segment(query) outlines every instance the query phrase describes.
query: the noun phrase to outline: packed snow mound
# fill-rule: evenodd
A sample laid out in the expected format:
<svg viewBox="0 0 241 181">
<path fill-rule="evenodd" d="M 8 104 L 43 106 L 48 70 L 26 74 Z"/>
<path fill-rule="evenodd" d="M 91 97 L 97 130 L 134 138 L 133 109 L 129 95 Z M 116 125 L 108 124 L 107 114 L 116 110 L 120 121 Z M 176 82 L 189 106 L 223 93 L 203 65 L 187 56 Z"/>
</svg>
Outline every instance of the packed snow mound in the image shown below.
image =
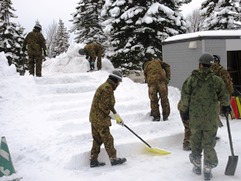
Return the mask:
<svg viewBox="0 0 241 181">
<path fill-rule="evenodd" d="M 66 53 L 63 53 L 58 56 L 54 58 L 49 59 L 49 57 L 43 64 L 43 75 L 52 74 L 59 73 L 57 74 L 66 73 L 80 73 L 87 72 L 89 69 L 89 63 L 87 59 L 86 59 L 84 55 L 80 55 L 78 52 L 79 49 L 84 47 L 84 45 L 82 44 L 71 44 L 68 49 Z M 114 68 L 112 64 L 109 60 L 104 57 L 102 59 L 102 70 L 106 71 L 111 72 Z M 95 66 L 97 69 L 97 66 L 95 61 Z"/>
</svg>

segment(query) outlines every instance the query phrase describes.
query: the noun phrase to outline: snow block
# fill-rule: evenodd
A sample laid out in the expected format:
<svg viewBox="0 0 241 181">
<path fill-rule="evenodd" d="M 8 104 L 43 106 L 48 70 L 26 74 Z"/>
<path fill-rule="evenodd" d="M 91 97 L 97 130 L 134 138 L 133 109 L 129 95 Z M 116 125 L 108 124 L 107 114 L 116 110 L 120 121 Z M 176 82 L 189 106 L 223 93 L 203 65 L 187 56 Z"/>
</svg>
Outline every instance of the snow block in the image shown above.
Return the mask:
<svg viewBox="0 0 241 181">
<path fill-rule="evenodd" d="M 1 138 L 0 149 L 0 177 L 7 176 L 11 175 L 11 174 L 15 173 L 15 171 L 11 158 L 8 146 L 6 140 L 6 138 L 4 137 Z"/>
</svg>

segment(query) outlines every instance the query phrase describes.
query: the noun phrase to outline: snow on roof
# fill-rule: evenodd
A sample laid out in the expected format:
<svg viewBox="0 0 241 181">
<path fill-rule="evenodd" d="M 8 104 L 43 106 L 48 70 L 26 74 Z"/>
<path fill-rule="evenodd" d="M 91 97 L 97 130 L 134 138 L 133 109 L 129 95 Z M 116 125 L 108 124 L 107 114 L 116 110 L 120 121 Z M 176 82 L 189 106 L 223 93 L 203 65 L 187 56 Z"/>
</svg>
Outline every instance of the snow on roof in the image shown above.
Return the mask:
<svg viewBox="0 0 241 181">
<path fill-rule="evenodd" d="M 209 31 L 203 31 L 191 33 L 176 35 L 168 38 L 163 41 L 164 45 L 166 42 L 170 42 L 184 40 L 199 38 L 213 37 L 241 37 L 241 30 L 211 30 Z"/>
</svg>

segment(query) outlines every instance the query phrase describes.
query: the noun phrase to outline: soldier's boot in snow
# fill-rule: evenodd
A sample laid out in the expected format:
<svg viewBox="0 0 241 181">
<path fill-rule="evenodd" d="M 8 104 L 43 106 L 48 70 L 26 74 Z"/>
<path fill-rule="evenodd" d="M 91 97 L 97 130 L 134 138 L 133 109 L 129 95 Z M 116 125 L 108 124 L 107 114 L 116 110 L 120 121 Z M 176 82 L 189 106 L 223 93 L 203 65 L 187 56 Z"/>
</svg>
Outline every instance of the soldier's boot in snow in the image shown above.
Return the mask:
<svg viewBox="0 0 241 181">
<path fill-rule="evenodd" d="M 198 175 L 202 174 L 201 173 L 201 157 L 200 156 L 198 157 L 194 157 L 193 154 L 190 154 L 189 156 L 190 162 L 194 165 L 193 170 L 194 173 Z"/>
<path fill-rule="evenodd" d="M 183 144 L 183 150 L 186 151 L 191 151 L 191 149 L 190 144 Z"/>
<path fill-rule="evenodd" d="M 152 121 L 160 121 L 160 117 L 154 117 Z"/>
<path fill-rule="evenodd" d="M 206 181 L 211 180 L 212 176 L 213 177 L 211 172 L 212 168 L 208 166 L 204 165 L 204 180 Z"/>
<path fill-rule="evenodd" d="M 90 160 L 90 167 L 92 168 L 93 167 L 97 167 L 106 165 L 105 162 L 100 162 L 97 160 Z"/>
<path fill-rule="evenodd" d="M 112 159 L 111 162 L 112 167 L 113 166 L 122 164 L 128 160 L 125 158 L 115 158 L 117 159 Z"/>
</svg>

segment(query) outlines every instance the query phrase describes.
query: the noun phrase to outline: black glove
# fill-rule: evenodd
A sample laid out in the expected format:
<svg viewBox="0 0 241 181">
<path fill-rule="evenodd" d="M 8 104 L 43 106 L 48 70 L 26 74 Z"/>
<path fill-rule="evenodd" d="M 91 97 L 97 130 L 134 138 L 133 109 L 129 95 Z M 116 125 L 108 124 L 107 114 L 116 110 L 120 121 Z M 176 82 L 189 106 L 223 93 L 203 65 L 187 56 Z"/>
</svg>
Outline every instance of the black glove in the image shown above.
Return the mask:
<svg viewBox="0 0 241 181">
<path fill-rule="evenodd" d="M 47 55 L 46 50 L 44 50 L 44 55 L 46 58 Z"/>
<path fill-rule="evenodd" d="M 231 113 L 231 107 L 229 106 L 222 106 L 221 109 L 221 113 L 225 115 L 226 116 Z"/>
<path fill-rule="evenodd" d="M 184 112 L 180 111 L 180 115 L 183 121 L 188 121 L 189 119 L 189 110 L 188 110 Z"/>
</svg>

